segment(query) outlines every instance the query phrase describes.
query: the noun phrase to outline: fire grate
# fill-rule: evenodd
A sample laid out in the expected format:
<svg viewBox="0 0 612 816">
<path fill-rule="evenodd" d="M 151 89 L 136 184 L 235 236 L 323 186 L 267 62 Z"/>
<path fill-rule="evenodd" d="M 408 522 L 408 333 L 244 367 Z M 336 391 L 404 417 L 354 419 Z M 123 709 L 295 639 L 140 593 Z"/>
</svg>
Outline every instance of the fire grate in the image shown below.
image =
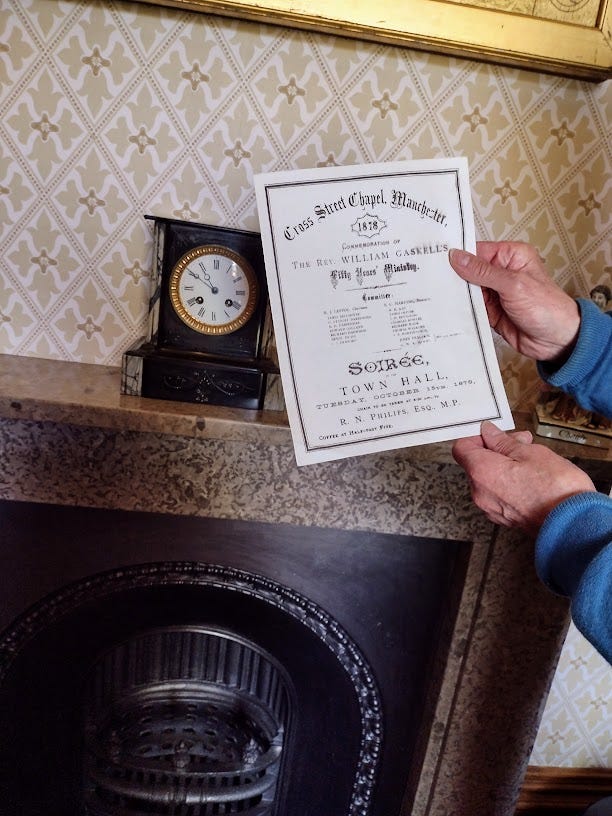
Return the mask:
<svg viewBox="0 0 612 816">
<path fill-rule="evenodd" d="M 203 816 L 240 813 L 255 816 L 272 815 L 289 709 L 288 688 L 281 669 L 270 657 L 252 645 L 226 633 L 194 628 L 170 628 L 147 632 L 105 653 L 96 663 L 90 674 L 85 722 L 85 805 L 88 816 L 137 816 L 155 814 L 167 816 Z"/>
</svg>

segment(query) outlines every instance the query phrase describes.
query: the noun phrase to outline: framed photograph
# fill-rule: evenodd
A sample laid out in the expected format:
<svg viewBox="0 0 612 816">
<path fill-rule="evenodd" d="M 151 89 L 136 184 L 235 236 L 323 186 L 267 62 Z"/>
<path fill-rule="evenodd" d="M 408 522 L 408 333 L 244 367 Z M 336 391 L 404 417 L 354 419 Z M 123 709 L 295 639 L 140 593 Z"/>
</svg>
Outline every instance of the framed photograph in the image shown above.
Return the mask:
<svg viewBox="0 0 612 816">
<path fill-rule="evenodd" d="M 600 81 L 612 76 L 612 4 L 605 0 L 469 0 L 380 0 L 374 3 L 369 0 L 242 0 L 136 0 L 159 5 L 350 37 L 553 73 L 588 80 Z"/>
</svg>

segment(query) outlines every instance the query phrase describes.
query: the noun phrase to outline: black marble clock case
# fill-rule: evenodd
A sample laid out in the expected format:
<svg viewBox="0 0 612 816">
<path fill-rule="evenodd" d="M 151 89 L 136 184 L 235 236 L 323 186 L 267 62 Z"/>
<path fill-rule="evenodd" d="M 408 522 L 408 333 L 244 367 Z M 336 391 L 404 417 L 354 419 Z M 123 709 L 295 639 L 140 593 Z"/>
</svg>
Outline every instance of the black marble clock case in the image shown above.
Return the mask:
<svg viewBox="0 0 612 816">
<path fill-rule="evenodd" d="M 157 348 L 191 352 L 195 351 L 211 355 L 215 358 L 226 358 L 234 360 L 255 360 L 258 355 L 266 303 L 266 279 L 261 238 L 258 233 L 149 216 L 154 222 L 154 289 L 152 297 L 150 340 Z M 218 245 L 229 249 L 244 257 L 254 270 L 260 290 L 259 300 L 254 314 L 245 325 L 230 334 L 220 335 L 207 335 L 193 330 L 180 319 L 170 301 L 168 290 L 169 277 L 175 264 L 190 250 L 205 245 Z"/>
<path fill-rule="evenodd" d="M 263 405 L 267 375 L 277 375 L 279 368 L 261 352 L 267 312 L 267 294 L 261 237 L 258 233 L 153 216 L 144 216 L 154 222 L 154 252 L 147 336 L 123 354 L 121 391 L 125 394 L 195 403 L 206 403 L 259 410 Z M 224 246 L 243 256 L 256 272 L 259 288 L 259 300 L 254 314 L 246 325 L 228 335 L 204 335 L 188 327 L 177 315 L 170 301 L 168 286 L 169 276 L 175 264 L 190 249 L 209 244 Z"/>
</svg>

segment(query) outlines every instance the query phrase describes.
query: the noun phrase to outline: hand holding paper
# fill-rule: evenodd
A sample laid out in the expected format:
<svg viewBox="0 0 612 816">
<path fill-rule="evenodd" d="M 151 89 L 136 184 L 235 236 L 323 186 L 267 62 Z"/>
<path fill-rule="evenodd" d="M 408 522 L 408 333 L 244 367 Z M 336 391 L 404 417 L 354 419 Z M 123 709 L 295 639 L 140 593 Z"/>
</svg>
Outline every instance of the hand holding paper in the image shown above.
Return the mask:
<svg viewBox="0 0 612 816">
<path fill-rule="evenodd" d="M 450 262 L 454 269 L 464 280 L 482 287 L 490 324 L 515 350 L 533 359 L 551 361 L 566 355 L 574 343 L 580 324 L 578 304 L 552 280 L 535 248 L 527 244 L 518 242 L 478 242 L 477 256 L 458 250 L 450 249 Z"/>
<path fill-rule="evenodd" d="M 508 434 L 498 430 L 492 423 L 486 422 L 482 424 L 480 436 L 458 440 L 453 447 L 453 454 L 458 464 L 465 469 L 469 476 L 474 502 L 492 522 L 508 527 L 519 527 L 535 537 L 548 513 L 560 502 L 572 495 L 595 489 L 591 479 L 578 467 L 542 445 L 532 444 L 527 432 Z"/>
</svg>

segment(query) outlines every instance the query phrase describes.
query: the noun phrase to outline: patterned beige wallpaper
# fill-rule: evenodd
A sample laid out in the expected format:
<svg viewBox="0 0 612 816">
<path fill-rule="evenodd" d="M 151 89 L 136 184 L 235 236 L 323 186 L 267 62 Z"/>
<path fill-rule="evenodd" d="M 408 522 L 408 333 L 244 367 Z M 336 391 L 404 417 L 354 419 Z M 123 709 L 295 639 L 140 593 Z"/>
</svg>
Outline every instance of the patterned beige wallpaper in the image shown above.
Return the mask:
<svg viewBox="0 0 612 816">
<path fill-rule="evenodd" d="M 151 260 L 150 213 L 257 230 L 252 175 L 258 171 L 464 154 L 470 162 L 477 238 L 527 240 L 537 245 L 558 281 L 573 295 L 586 295 L 596 283 L 610 283 L 612 84 L 597 85 L 378 45 L 111 0 L 0 0 L 0 353 L 118 365 L 122 351 L 143 335 Z M 612 672 L 571 632 L 533 758 L 543 764 L 612 765 L 610 704 Z M 538 386 L 533 367 L 498 342 L 497 348 L 512 406 L 532 401 Z"/>
<path fill-rule="evenodd" d="M 612 668 L 590 645 L 572 625 L 568 633 L 548 698 L 531 759 L 532 764 L 546 766 L 598 767 L 612 768 Z"/>
</svg>

